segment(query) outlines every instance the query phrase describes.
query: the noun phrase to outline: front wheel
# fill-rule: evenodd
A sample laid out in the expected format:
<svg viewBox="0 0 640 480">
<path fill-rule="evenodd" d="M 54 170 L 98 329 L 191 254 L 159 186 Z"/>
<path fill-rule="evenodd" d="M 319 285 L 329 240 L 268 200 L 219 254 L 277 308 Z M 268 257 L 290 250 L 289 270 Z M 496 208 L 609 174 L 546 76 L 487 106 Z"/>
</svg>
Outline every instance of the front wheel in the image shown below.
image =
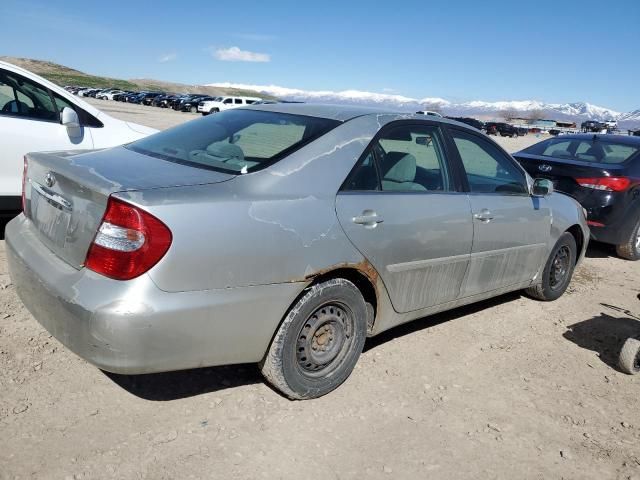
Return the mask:
<svg viewBox="0 0 640 480">
<path fill-rule="evenodd" d="M 197 108 L 195 106 L 191 106 L 190 109 L 190 113 L 197 113 Z"/>
<path fill-rule="evenodd" d="M 362 351 L 365 342 L 367 327 L 367 311 L 365 302 L 358 288 L 351 282 L 345 279 L 333 279 L 311 286 L 291 308 L 277 331 L 268 351 L 260 365 L 260 369 L 267 380 L 277 389 L 291 399 L 305 399 L 316 398 L 331 392 L 344 382 L 351 373 Z"/>
<path fill-rule="evenodd" d="M 635 261 L 640 259 L 640 220 L 639 218 L 636 224 L 631 233 L 630 237 L 627 242 L 616 246 L 616 251 L 618 255 L 622 258 Z"/>
<path fill-rule="evenodd" d="M 622 371 L 629 374 L 636 374 L 640 372 L 640 340 L 630 338 L 626 340 L 620 353 L 619 360 L 619 365 Z"/>
<path fill-rule="evenodd" d="M 552 301 L 558 299 L 566 290 L 571 280 L 573 272 L 575 267 L 577 255 L 577 248 L 575 239 L 571 233 L 565 231 L 556 243 L 549 256 L 542 273 L 541 283 L 526 289 L 525 292 L 530 296 L 536 299 L 546 301 Z"/>
</svg>

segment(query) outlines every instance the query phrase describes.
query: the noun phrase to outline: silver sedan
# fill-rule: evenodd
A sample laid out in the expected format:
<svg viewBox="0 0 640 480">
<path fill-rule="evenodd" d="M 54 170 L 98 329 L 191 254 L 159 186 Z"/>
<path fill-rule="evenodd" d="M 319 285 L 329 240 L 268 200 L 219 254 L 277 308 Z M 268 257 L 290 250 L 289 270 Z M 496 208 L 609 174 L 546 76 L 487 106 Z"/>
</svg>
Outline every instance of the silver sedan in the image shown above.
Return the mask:
<svg viewBox="0 0 640 480">
<path fill-rule="evenodd" d="M 41 324 L 71 350 L 102 369 L 116 373 L 137 374 L 256 361 L 267 380 L 292 399 L 314 398 L 332 391 L 348 378 L 363 348 L 365 338 L 421 317 L 519 289 L 540 300 L 554 300 L 564 293 L 590 238 L 583 210 L 572 198 L 554 192 L 549 180 L 534 180 L 501 148 L 476 129 L 446 119 L 323 105 L 277 104 L 236 109 L 199 119 L 121 147 L 93 152 L 32 153 L 25 158 L 23 213 L 8 225 L 6 235 L 10 274 L 23 302 Z"/>
</svg>

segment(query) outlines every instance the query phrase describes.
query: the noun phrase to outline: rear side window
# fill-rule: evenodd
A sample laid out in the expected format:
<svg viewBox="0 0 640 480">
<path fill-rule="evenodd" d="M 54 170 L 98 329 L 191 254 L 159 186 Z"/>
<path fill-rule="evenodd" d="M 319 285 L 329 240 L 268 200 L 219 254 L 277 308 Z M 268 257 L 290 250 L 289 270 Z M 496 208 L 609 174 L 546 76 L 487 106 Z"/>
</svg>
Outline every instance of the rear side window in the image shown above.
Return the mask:
<svg viewBox="0 0 640 480">
<path fill-rule="evenodd" d="M 438 128 L 426 125 L 407 124 L 393 127 L 384 131 L 372 145 L 367 153 L 347 179 L 341 190 L 358 191 L 377 190 L 399 192 L 441 192 L 450 190 L 449 174 L 442 146 L 442 139 Z"/>
<path fill-rule="evenodd" d="M 545 156 L 561 159 L 567 159 L 578 160 L 583 162 L 600 163 L 621 164 L 625 162 L 638 152 L 640 148 L 637 146 L 618 143 L 596 137 L 595 141 L 593 138 L 585 139 L 564 139 L 560 138 L 547 140 L 527 148 L 522 152 L 530 154 Z"/>
<path fill-rule="evenodd" d="M 132 150 L 169 161 L 235 174 L 252 172 L 266 167 L 290 154 L 336 127 L 340 122 L 328 119 L 287 114 L 239 109 L 232 109 L 192 122 L 186 123 L 135 142 L 126 146 Z"/>
<path fill-rule="evenodd" d="M 234 98 L 234 103 L 237 104 L 241 104 L 243 103 L 242 99 L 240 99 L 236 98 L 235 100 Z"/>
</svg>

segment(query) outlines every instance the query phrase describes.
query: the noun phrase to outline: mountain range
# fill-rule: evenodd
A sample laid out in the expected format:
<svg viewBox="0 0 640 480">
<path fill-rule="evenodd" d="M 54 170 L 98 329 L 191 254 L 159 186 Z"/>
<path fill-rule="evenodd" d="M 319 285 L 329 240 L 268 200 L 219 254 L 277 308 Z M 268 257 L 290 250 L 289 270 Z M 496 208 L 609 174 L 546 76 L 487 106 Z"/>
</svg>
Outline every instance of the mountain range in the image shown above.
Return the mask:
<svg viewBox="0 0 640 480">
<path fill-rule="evenodd" d="M 495 102 L 475 101 L 456 103 L 438 97 L 414 98 L 396 94 L 371 92 L 355 90 L 334 91 L 326 90 L 306 90 L 269 85 L 258 85 L 227 83 L 215 83 L 208 85 L 213 87 L 252 90 L 285 100 L 321 103 L 335 103 L 357 105 L 376 106 L 380 108 L 406 111 L 435 110 L 449 116 L 467 116 L 480 118 L 485 120 L 501 118 L 507 112 L 514 115 L 525 117 L 532 113 L 542 114 L 545 118 L 576 121 L 593 120 L 599 121 L 614 120 L 618 121 L 621 128 L 634 128 L 640 126 L 640 109 L 625 113 L 583 102 L 563 103 L 564 104 L 546 103 L 534 100 L 516 101 L 499 101 Z"/>
</svg>

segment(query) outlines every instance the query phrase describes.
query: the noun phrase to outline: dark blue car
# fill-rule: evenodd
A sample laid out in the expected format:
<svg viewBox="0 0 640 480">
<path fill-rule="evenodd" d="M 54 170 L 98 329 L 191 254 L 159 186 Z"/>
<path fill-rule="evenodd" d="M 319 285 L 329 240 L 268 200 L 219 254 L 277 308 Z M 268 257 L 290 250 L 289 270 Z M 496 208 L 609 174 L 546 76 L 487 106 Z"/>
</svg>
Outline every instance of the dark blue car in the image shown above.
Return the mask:
<svg viewBox="0 0 640 480">
<path fill-rule="evenodd" d="M 563 135 L 543 141 L 514 154 L 514 156 L 533 177 L 552 179 L 555 189 L 573 197 L 586 209 L 592 238 L 598 241 L 615 245 L 618 255 L 629 260 L 640 260 L 640 137 L 598 134 L 576 134 L 574 135 Z"/>
</svg>

